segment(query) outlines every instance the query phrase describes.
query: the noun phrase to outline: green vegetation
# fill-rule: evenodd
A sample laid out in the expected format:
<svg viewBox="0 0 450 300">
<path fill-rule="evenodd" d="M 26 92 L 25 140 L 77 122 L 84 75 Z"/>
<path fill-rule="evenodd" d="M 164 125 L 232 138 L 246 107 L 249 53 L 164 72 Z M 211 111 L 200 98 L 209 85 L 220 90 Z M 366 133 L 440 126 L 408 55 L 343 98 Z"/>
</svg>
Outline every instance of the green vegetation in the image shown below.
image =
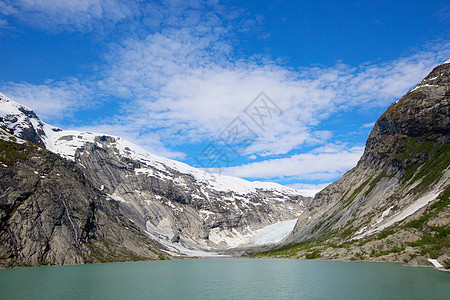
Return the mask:
<svg viewBox="0 0 450 300">
<path fill-rule="evenodd" d="M 380 174 L 372 180 L 369 184 L 369 189 L 363 194 L 366 196 L 370 195 L 370 194 L 378 183 L 382 178 L 387 177 L 386 173 L 384 172 L 380 172 Z"/>
<path fill-rule="evenodd" d="M 378 234 L 376 238 L 379 240 L 385 239 L 387 237 L 395 233 L 396 231 L 394 229 L 390 228 L 385 230 L 384 230 L 379 234 Z"/>
<path fill-rule="evenodd" d="M 270 257 L 274 256 L 281 257 L 290 257 L 295 256 L 298 252 L 310 249 L 315 246 L 317 245 L 315 244 L 314 244 L 309 241 L 303 241 L 305 242 L 291 244 L 287 245 L 271 250 L 268 251 L 251 254 L 250 257 Z"/>
<path fill-rule="evenodd" d="M 342 238 L 346 238 L 353 234 L 356 231 L 351 227 L 349 227 L 347 228 L 341 232 L 340 237 Z"/>
<path fill-rule="evenodd" d="M 406 243 L 412 247 L 421 247 L 421 255 L 427 255 L 431 258 L 437 258 L 442 252 L 443 248 L 450 248 L 450 239 L 448 239 L 448 235 L 450 235 L 450 230 L 449 226 L 432 226 L 429 231 L 423 231 L 423 235 L 421 239 L 415 242 Z"/>
<path fill-rule="evenodd" d="M 372 249 L 370 255 L 370 257 L 376 257 L 385 256 L 393 253 L 396 254 L 403 252 L 405 250 L 405 246 L 402 244 L 398 245 L 396 244 L 386 249 L 383 249 L 383 246 L 380 246 L 376 249 Z"/>
<path fill-rule="evenodd" d="M 21 144 L 0 140 L 0 162 L 7 165 L 12 165 L 18 161 L 27 159 L 31 154 L 37 150 L 37 146 L 31 143 Z"/>
<path fill-rule="evenodd" d="M 412 228 L 425 230 L 426 224 L 430 219 L 435 217 L 441 212 L 449 205 L 450 205 L 450 201 L 448 195 L 450 192 L 450 186 L 448 186 L 445 191 L 440 194 L 437 201 L 435 202 L 426 209 L 424 213 L 419 219 L 413 220 L 404 225 L 403 228 Z"/>
<path fill-rule="evenodd" d="M 319 251 L 317 250 L 313 250 L 315 251 L 311 252 L 304 257 L 307 259 L 316 259 L 321 257 L 321 255 Z"/>
<path fill-rule="evenodd" d="M 163 255 L 162 254 L 158 254 L 158 259 L 161 260 L 168 260 L 166 259 L 168 258 Z"/>
<path fill-rule="evenodd" d="M 404 143 L 403 147 L 405 150 L 399 156 L 400 159 L 417 159 L 418 154 L 426 154 L 428 157 L 427 161 L 416 163 L 408 167 L 402 177 L 403 182 L 416 181 L 420 181 L 420 183 L 415 187 L 413 191 L 418 194 L 427 190 L 428 187 L 433 183 L 437 182 L 441 177 L 446 168 L 450 165 L 450 157 L 448 154 L 450 151 L 450 144 L 444 144 L 439 146 L 432 142 L 424 142 L 422 143 L 418 142 L 417 138 L 408 138 Z"/>
<path fill-rule="evenodd" d="M 372 179 L 373 177 L 373 173 L 371 176 L 355 189 L 353 193 L 346 199 L 343 197 L 342 199 L 344 200 L 341 200 L 344 208 L 348 207 L 356 198 Z"/>
<path fill-rule="evenodd" d="M 444 265 L 444 268 L 449 269 L 450 269 L 450 259 L 447 259 L 443 261 Z"/>
<path fill-rule="evenodd" d="M 102 244 L 102 249 L 95 246 L 91 244 L 85 244 L 91 251 L 91 256 L 95 258 L 99 262 L 103 263 L 114 262 L 139 261 L 143 261 L 148 260 L 148 258 L 137 255 L 123 247 L 118 247 L 113 243 L 105 240 Z M 87 261 L 88 263 L 92 263 L 97 261 Z"/>
</svg>

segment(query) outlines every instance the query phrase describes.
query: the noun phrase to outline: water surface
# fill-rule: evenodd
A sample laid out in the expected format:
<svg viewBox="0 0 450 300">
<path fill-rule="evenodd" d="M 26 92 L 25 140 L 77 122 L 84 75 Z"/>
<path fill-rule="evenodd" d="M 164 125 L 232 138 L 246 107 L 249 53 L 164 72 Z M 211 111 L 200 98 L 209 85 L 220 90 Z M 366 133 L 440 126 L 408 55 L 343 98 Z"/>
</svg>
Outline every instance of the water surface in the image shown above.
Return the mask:
<svg viewBox="0 0 450 300">
<path fill-rule="evenodd" d="M 395 299 L 449 299 L 450 291 L 450 273 L 437 271 L 430 268 L 415 268 L 388 263 L 285 260 L 283 259 L 205 259 L 197 260 L 163 261 L 46 267 L 0 270 L 0 298 L 5 299 L 231 299 Z"/>
</svg>

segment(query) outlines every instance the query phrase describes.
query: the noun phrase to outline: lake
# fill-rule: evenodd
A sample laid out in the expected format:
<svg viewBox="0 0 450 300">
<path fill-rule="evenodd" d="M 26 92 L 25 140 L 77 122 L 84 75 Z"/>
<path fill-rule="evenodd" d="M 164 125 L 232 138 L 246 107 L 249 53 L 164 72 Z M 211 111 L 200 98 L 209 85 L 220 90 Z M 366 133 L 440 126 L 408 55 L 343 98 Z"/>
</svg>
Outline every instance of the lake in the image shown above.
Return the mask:
<svg viewBox="0 0 450 300">
<path fill-rule="evenodd" d="M 442 272 L 429 268 L 414 268 L 391 263 L 317 261 L 278 259 L 199 259 L 197 260 L 157 261 L 87 265 L 42 267 L 0 270 L 0 299 L 7 299 L 231 299 L 400 299 L 450 299 L 450 273 Z"/>
</svg>

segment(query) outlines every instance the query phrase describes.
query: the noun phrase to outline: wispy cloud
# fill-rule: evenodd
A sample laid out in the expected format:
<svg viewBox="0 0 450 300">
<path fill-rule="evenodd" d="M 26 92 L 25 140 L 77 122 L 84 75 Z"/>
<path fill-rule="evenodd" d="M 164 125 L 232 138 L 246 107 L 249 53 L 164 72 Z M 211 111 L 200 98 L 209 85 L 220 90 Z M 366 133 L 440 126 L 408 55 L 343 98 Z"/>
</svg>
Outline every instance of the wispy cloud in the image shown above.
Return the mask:
<svg viewBox="0 0 450 300">
<path fill-rule="evenodd" d="M 30 107 L 38 113 L 43 119 L 57 120 L 70 115 L 73 111 L 92 106 L 94 102 L 90 88 L 75 78 L 69 78 L 64 81 L 56 81 L 48 80 L 41 84 L 18 83 L 12 82 L 0 82 L 0 90 L 9 97 L 15 100 Z"/>
<path fill-rule="evenodd" d="M 450 54 L 450 43 L 439 43 L 421 52 L 382 64 L 368 64 L 354 68 L 343 64 L 332 67 L 315 67 L 292 70 L 265 58 L 232 59 L 233 46 L 223 39 L 224 29 L 220 27 L 196 35 L 188 30 L 172 30 L 147 36 L 144 40 L 133 39 L 116 46 L 109 58 L 110 68 L 104 72 L 104 78 L 101 82 L 102 87 L 130 100 L 129 120 L 139 126 L 162 132 L 169 142 L 175 141 L 182 143 L 212 139 L 262 91 L 271 97 L 283 111 L 282 122 L 274 122 L 266 130 L 259 140 L 248 149 L 249 153 L 283 154 L 303 144 L 324 143 L 331 136 L 331 132 L 318 132 L 314 127 L 337 112 L 355 109 L 367 109 L 388 104 L 401 96 L 429 72 L 433 66 L 445 60 Z"/>
<path fill-rule="evenodd" d="M 317 193 L 323 189 L 331 183 L 330 181 L 330 183 L 312 184 L 311 184 L 298 183 L 286 185 L 297 190 L 303 195 L 305 196 L 314 197 L 316 193 Z"/>
<path fill-rule="evenodd" d="M 5 16 L 12 17 L 22 22 L 43 30 L 59 32 L 64 30 L 77 31 L 90 31 L 99 24 L 111 23 L 113 24 L 132 16 L 137 9 L 136 5 L 132 5 L 133 1 L 107 0 L 61 0 L 57 1 L 35 0 L 18 0 L 14 1 L 6 0 L 0 1 L 0 13 Z"/>
<path fill-rule="evenodd" d="M 332 151 L 329 150 L 319 149 L 309 153 L 295 155 L 288 157 L 266 160 L 229 168 L 222 171 L 227 175 L 250 178 L 285 178 L 301 180 L 331 180 L 339 176 L 344 172 L 354 167 L 364 151 L 362 147 L 353 147 L 349 149 Z"/>
<path fill-rule="evenodd" d="M 186 1 L 179 0 L 165 1 L 139 1 L 117 0 L 60 0 L 56 1 L 40 0 L 0 0 L 0 17 L 7 18 L 43 31 L 54 33 L 60 33 L 65 31 L 101 34 L 115 33 L 119 30 L 135 36 L 139 35 L 143 32 L 154 32 L 165 27 L 193 26 L 199 23 L 214 22 L 219 16 L 223 19 L 232 19 L 236 16 L 230 8 L 225 9 L 218 1 L 192 0 Z"/>
</svg>

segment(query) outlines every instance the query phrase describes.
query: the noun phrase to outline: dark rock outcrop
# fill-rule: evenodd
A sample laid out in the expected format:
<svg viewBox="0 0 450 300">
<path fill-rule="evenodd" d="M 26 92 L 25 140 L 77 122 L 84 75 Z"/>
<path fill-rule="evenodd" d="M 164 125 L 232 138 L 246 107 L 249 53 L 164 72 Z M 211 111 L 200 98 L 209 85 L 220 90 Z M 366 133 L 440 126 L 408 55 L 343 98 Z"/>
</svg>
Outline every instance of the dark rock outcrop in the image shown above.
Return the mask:
<svg viewBox="0 0 450 300">
<path fill-rule="evenodd" d="M 105 195 L 99 191 L 89 182 L 76 165 L 31 143 L 21 144 L 0 140 L 0 266 L 7 267 L 55 264 L 60 265 L 98 262 L 158 259 L 160 246 L 151 240 L 121 213 L 116 201 L 108 201 Z"/>
</svg>

